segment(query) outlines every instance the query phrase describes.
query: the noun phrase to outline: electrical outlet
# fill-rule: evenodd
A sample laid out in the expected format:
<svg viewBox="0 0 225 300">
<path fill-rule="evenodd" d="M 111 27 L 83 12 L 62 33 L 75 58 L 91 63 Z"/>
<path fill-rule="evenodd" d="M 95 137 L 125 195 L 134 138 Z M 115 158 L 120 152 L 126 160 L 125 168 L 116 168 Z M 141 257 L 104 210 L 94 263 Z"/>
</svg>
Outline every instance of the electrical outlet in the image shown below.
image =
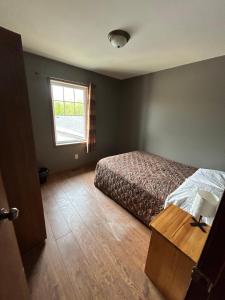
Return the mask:
<svg viewBox="0 0 225 300">
<path fill-rule="evenodd" d="M 75 154 L 74 157 L 76 160 L 79 159 L 79 155 L 77 154 Z"/>
</svg>

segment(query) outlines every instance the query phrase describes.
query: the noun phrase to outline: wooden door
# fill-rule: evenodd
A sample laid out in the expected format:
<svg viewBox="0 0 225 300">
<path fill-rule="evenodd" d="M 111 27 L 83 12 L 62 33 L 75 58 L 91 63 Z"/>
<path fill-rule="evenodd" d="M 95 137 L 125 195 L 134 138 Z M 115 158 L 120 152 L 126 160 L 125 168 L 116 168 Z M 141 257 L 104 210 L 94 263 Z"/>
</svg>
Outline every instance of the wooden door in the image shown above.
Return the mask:
<svg viewBox="0 0 225 300">
<path fill-rule="evenodd" d="M 5 219 L 0 221 L 0 283 L 0 300 L 9 300 L 18 299 L 24 300 L 29 299 L 28 289 L 23 267 L 16 238 L 12 221 Z M 4 208 L 9 209 L 8 203 L 5 192 L 2 180 L 1 171 L 0 173 L 0 209 Z"/>
<path fill-rule="evenodd" d="M 43 208 L 40 187 L 38 180 L 37 167 L 32 129 L 32 124 L 29 103 L 24 66 L 22 44 L 20 35 L 0 27 L 0 97 L 1 101 L 0 116 L 0 129 L 1 139 L 0 160 L 2 176 L 7 197 L 10 206 L 18 208 L 21 212 L 21 216 L 14 223 L 16 235 L 21 252 L 27 252 L 38 244 L 43 242 L 46 237 L 45 225 Z"/>
</svg>

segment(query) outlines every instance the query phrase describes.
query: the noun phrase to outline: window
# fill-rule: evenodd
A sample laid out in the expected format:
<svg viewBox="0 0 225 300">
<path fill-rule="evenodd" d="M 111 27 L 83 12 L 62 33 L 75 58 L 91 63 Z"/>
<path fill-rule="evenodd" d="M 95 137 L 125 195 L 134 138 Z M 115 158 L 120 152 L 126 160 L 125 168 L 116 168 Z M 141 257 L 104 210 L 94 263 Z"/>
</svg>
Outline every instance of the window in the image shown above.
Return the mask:
<svg viewBox="0 0 225 300">
<path fill-rule="evenodd" d="M 88 87 L 56 80 L 51 79 L 50 82 L 51 89 L 52 107 L 54 124 L 54 128 L 55 142 L 57 146 L 61 145 L 77 143 L 86 142 L 86 120 L 87 114 L 86 110 Z"/>
</svg>

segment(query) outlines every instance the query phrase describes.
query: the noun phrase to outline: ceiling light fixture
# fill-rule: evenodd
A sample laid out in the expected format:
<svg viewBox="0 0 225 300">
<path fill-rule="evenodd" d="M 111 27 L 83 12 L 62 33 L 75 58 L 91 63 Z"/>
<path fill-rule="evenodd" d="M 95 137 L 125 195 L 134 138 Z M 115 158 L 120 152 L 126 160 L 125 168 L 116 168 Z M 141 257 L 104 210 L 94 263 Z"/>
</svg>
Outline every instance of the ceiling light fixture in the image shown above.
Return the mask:
<svg viewBox="0 0 225 300">
<path fill-rule="evenodd" d="M 108 38 L 113 47 L 118 48 L 120 48 L 126 45 L 130 38 L 130 34 L 125 31 L 118 29 L 119 30 L 115 30 L 111 31 L 108 35 Z"/>
</svg>

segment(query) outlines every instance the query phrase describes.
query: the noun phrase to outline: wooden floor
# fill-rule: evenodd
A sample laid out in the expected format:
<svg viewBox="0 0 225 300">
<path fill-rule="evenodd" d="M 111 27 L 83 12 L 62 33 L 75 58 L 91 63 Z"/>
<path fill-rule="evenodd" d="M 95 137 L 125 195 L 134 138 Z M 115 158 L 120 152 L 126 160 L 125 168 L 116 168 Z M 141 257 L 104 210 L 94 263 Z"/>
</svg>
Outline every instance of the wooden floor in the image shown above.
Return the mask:
<svg viewBox="0 0 225 300">
<path fill-rule="evenodd" d="M 147 299 L 156 300 L 163 299 L 144 273 L 144 267 L 149 243 L 150 233 L 148 229 L 113 201 L 107 197 L 94 187 L 94 170 L 72 171 L 50 177 L 48 182 L 42 189 L 48 237 L 44 246 L 35 249 L 26 255 L 24 259 L 32 299 L 44 300 L 59 299 L 130 299 Z"/>
</svg>

